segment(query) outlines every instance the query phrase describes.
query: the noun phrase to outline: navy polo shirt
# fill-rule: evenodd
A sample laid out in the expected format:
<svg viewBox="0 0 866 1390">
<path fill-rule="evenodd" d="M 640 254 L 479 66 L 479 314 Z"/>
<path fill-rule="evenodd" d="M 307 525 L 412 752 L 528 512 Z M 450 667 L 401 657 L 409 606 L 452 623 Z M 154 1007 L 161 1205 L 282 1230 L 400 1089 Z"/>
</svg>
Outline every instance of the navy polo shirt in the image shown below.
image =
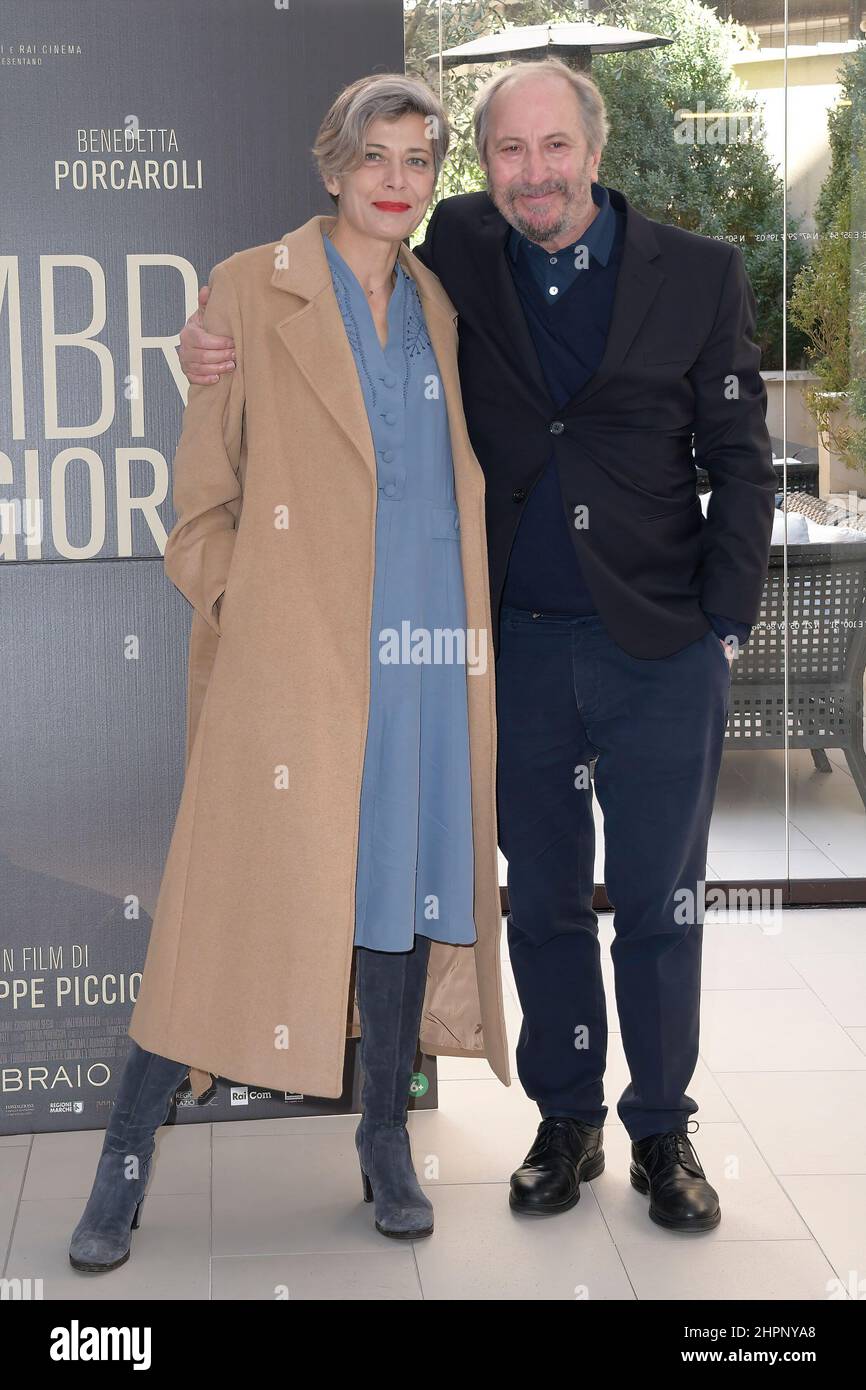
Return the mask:
<svg viewBox="0 0 866 1390">
<path fill-rule="evenodd" d="M 591 192 L 599 212 L 576 244 L 552 253 L 512 228 L 506 244 L 507 259 L 552 399 L 557 407 L 564 405 L 596 371 L 604 351 L 612 309 L 624 229 L 624 216 L 611 206 L 606 188 L 593 182 Z M 510 556 L 502 603 L 516 608 L 571 615 L 588 615 L 597 611 L 571 541 L 561 493 L 553 446 L 547 463 L 525 504 Z"/>
<path fill-rule="evenodd" d="M 558 409 L 567 403 L 597 371 L 605 351 L 625 233 L 625 214 L 611 204 L 607 188 L 593 181 L 590 192 L 599 211 L 584 233 L 571 245 L 553 253 L 511 228 L 506 244 L 506 257 L 552 400 Z M 552 445 L 549 458 L 526 502 L 512 548 L 503 591 L 503 605 L 533 611 L 586 617 L 597 610 L 584 578 L 572 541 L 562 498 L 555 455 Z M 718 635 L 736 634 L 744 642 L 751 626 L 707 614 Z"/>
</svg>

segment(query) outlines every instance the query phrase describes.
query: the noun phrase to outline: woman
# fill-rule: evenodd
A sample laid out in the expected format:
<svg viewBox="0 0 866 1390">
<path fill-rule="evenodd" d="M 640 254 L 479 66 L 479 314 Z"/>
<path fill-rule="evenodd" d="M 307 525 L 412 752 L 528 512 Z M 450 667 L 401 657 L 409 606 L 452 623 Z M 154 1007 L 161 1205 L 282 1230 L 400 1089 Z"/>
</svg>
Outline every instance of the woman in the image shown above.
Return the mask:
<svg viewBox="0 0 866 1390">
<path fill-rule="evenodd" d="M 499 970 L 500 916 L 496 848 L 494 682 L 482 472 L 468 442 L 457 376 L 455 311 L 438 280 L 402 244 L 425 215 L 449 141 L 445 112 L 424 83 L 397 73 L 364 78 L 341 93 L 322 123 L 313 152 L 337 215 L 315 217 L 274 244 L 243 250 L 214 268 L 204 326 L 238 343 L 238 366 L 215 386 L 190 388 L 174 470 L 175 526 L 166 543 L 165 571 L 194 607 L 189 656 L 186 777 L 154 918 L 141 987 L 129 1029 L 132 1041 L 88 1204 L 71 1241 L 70 1260 L 78 1270 L 107 1271 L 128 1259 L 131 1227 L 137 1226 L 158 1129 L 188 1071 L 197 1096 L 219 1075 L 265 1087 L 335 1098 L 342 1094 L 346 1032 L 361 1036 L 362 1116 L 356 1135 L 365 1200 L 374 1201 L 376 1228 L 386 1236 L 415 1239 L 433 1231 L 432 1209 L 415 1176 L 405 1123 L 415 1047 L 437 1055 L 484 1056 L 503 1083 L 510 1085 Z M 351 1011 L 353 958 L 357 1009 Z"/>
</svg>

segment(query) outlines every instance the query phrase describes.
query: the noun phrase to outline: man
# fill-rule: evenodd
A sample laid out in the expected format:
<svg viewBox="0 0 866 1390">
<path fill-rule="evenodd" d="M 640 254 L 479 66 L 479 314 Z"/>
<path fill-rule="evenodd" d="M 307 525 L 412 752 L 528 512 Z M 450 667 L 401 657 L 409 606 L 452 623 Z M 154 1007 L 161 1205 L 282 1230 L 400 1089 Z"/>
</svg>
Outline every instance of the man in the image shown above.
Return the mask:
<svg viewBox="0 0 866 1390">
<path fill-rule="evenodd" d="M 698 1058 L 702 909 L 707 841 L 728 712 L 730 671 L 727 642 L 746 641 L 758 611 L 768 557 L 776 486 L 755 331 L 755 302 L 738 248 L 644 218 L 620 193 L 596 182 L 608 126 L 601 96 L 591 79 L 553 59 L 511 66 L 479 91 L 474 114 L 476 146 L 489 191 L 446 198 L 435 208 L 418 258 L 438 275 L 459 314 L 461 384 L 470 440 L 485 474 L 489 565 L 496 652 L 499 844 L 508 862 L 508 941 L 524 1019 L 517 1048 L 518 1074 L 542 1116 L 535 1142 L 511 1181 L 511 1207 L 530 1214 L 568 1210 L 579 1198 L 579 1182 L 602 1173 L 607 1022 L 593 894 L 594 838 L 591 767 L 605 821 L 605 886 L 615 910 L 612 953 L 619 1020 L 631 1079 L 616 1108 L 632 1142 L 631 1183 L 649 1197 L 649 1216 L 668 1230 L 706 1231 L 720 1222 L 719 1196 L 707 1180 L 686 1130 L 697 1104 L 685 1093 Z M 231 343 L 202 332 L 194 315 L 181 334 L 181 362 L 192 382 L 210 381 L 229 361 Z M 696 496 L 695 464 L 707 469 L 713 493 L 705 520 Z"/>
</svg>

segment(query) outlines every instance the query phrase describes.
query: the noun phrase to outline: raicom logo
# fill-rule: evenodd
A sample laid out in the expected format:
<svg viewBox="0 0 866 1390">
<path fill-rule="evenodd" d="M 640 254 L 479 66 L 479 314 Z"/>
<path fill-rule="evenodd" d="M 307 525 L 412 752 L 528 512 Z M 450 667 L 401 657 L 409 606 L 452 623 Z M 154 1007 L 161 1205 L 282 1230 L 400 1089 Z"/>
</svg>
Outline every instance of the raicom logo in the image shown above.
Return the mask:
<svg viewBox="0 0 866 1390">
<path fill-rule="evenodd" d="M 242 1086 L 231 1086 L 230 1091 L 230 1102 L 231 1106 L 246 1105 L 251 1101 L 273 1100 L 273 1093 L 269 1090 L 263 1090 Z"/>
<path fill-rule="evenodd" d="M 81 1326 L 77 1320 L 72 1320 L 69 1327 L 57 1326 L 50 1331 L 50 1358 L 55 1361 L 133 1361 L 135 1370 L 149 1369 L 151 1364 L 151 1327 L 107 1327 Z"/>
</svg>

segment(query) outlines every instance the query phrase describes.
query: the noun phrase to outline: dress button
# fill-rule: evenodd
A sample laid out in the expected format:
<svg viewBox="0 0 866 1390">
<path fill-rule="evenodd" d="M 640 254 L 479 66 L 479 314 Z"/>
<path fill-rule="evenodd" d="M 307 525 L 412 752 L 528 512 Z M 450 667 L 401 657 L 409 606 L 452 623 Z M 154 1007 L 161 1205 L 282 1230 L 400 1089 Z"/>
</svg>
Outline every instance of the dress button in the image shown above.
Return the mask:
<svg viewBox="0 0 866 1390">
<path fill-rule="evenodd" d="M 384 487 L 384 491 L 386 495 L 391 496 L 396 492 L 396 484 L 393 482 L 388 482 Z"/>
<path fill-rule="evenodd" d="M 553 434 L 560 434 L 564 432 L 565 425 L 560 421 L 553 421 L 549 427 L 549 431 Z"/>
<path fill-rule="evenodd" d="M 389 463 L 393 461 L 394 455 L 394 451 L 390 449 L 385 449 L 381 455 L 384 462 Z"/>
<path fill-rule="evenodd" d="M 460 520 L 459 516 L 454 519 L 454 526 L 455 530 L 459 530 L 460 524 Z"/>
<path fill-rule="evenodd" d="M 512 500 L 515 502 L 519 502 L 525 499 L 526 493 L 525 489 L 517 489 L 512 494 Z"/>
<path fill-rule="evenodd" d="M 554 296 L 558 294 L 558 288 L 555 286 L 551 286 L 549 289 L 549 295 Z"/>
<path fill-rule="evenodd" d="M 390 412 L 384 415 L 385 422 L 389 425 L 393 425 L 397 423 L 397 418 L 396 413 Z"/>
<path fill-rule="evenodd" d="M 390 373 L 382 376 L 382 379 L 386 387 L 391 388 L 395 386 L 397 381 L 396 376 Z"/>
</svg>

